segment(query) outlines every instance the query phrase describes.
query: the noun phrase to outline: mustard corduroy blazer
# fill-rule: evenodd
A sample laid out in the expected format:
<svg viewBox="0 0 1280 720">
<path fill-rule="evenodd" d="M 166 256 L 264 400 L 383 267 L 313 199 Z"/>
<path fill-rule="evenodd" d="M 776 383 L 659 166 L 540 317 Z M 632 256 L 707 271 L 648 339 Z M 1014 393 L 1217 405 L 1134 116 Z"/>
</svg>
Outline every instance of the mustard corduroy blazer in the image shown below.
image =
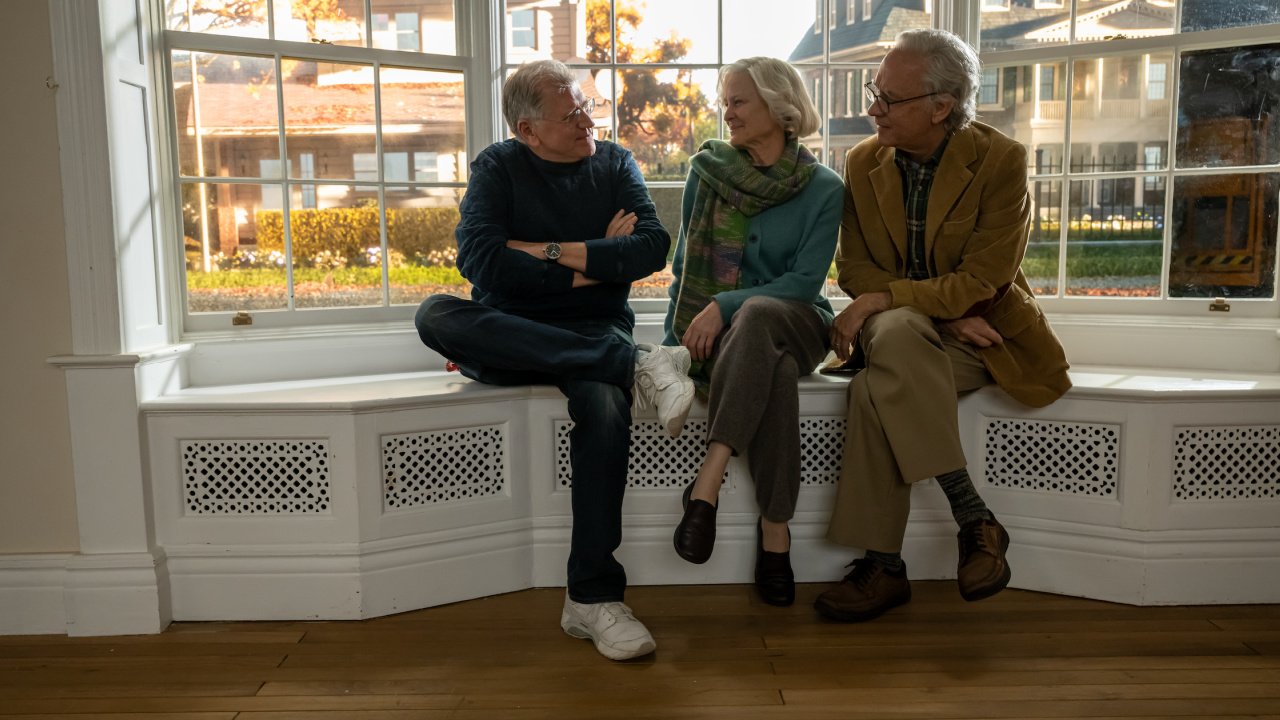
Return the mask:
<svg viewBox="0 0 1280 720">
<path fill-rule="evenodd" d="M 1031 202 L 1027 189 L 1027 156 L 1024 147 L 987 125 L 976 122 L 952 136 L 938 166 L 930 192 L 926 216 L 925 247 L 931 278 L 919 281 L 906 279 L 907 233 L 902 181 L 892 148 L 881 146 L 874 135 L 848 151 L 844 170 L 845 196 L 837 261 L 840 287 L 853 297 L 869 292 L 891 292 L 894 307 L 913 307 L 938 321 L 981 315 L 1005 339 L 1004 344 L 976 349 L 997 384 L 1015 399 L 1034 408 L 1051 404 L 1071 387 L 1065 353 L 1020 270 L 1031 223 Z"/>
</svg>

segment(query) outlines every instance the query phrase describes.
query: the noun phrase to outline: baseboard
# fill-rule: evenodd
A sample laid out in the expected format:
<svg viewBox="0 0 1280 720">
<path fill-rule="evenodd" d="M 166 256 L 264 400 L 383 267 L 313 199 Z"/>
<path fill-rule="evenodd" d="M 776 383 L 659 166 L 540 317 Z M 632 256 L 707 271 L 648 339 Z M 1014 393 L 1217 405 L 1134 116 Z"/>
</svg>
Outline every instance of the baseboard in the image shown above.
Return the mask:
<svg viewBox="0 0 1280 720">
<path fill-rule="evenodd" d="M 158 558 L 149 553 L 123 553 L 104 555 L 74 555 L 67 559 L 64 590 L 65 624 L 67 634 L 73 636 L 153 634 L 162 631 L 171 621 L 169 606 L 170 594 L 163 557 Z"/>
<path fill-rule="evenodd" d="M 73 554 L 0 555 L 0 635 L 62 634 L 68 631 L 63 597 L 66 580 L 66 564 Z"/>
</svg>

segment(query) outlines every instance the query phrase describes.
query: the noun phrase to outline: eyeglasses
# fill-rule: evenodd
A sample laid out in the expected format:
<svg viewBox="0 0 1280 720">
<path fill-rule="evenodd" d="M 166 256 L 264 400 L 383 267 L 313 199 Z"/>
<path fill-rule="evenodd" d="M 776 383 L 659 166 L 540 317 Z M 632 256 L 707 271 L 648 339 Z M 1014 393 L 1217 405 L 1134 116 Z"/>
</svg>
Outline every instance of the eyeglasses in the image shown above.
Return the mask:
<svg viewBox="0 0 1280 720">
<path fill-rule="evenodd" d="M 864 86 L 865 97 L 869 104 L 869 108 L 878 102 L 884 103 L 886 116 L 894 105 L 904 103 L 938 94 L 937 91 L 899 100 L 889 100 L 885 98 L 877 91 L 878 89 L 873 82 L 866 82 Z"/>
<path fill-rule="evenodd" d="M 558 122 L 564 124 L 576 124 L 584 116 L 589 117 L 595 107 L 596 103 L 595 98 L 588 98 L 582 105 L 578 106 L 563 118 L 553 122 Z"/>
</svg>

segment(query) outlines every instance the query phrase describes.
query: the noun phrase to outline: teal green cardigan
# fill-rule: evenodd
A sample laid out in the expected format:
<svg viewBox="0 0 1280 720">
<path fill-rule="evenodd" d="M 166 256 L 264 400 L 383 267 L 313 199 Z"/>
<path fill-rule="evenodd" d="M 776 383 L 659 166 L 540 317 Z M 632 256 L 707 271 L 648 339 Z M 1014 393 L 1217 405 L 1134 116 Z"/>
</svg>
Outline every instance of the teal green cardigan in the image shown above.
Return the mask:
<svg viewBox="0 0 1280 720">
<path fill-rule="evenodd" d="M 824 166 L 818 165 L 809 183 L 801 193 L 790 201 L 762 212 L 748 221 L 748 240 L 743 253 L 739 288 L 717 294 L 715 298 L 726 327 L 730 324 L 735 313 L 749 297 L 760 295 L 811 303 L 829 327 L 835 314 L 823 291 L 836 248 L 843 204 L 844 186 L 839 174 Z M 665 335 L 663 345 L 678 345 L 672 330 L 677 300 L 681 285 L 687 231 L 698 181 L 697 173 L 690 171 L 683 196 L 682 217 L 672 270 L 675 278 L 669 290 L 670 303 L 664 323 Z"/>
</svg>

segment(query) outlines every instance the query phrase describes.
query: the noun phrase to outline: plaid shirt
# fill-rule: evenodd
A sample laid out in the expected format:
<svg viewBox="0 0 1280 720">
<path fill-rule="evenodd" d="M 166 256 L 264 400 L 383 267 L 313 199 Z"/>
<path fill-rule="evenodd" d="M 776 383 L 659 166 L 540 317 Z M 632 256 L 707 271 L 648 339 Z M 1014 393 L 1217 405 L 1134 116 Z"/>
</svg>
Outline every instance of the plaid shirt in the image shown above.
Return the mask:
<svg viewBox="0 0 1280 720">
<path fill-rule="evenodd" d="M 924 280 L 930 277 L 925 251 L 925 230 L 928 201 L 933 180 L 939 163 L 948 143 L 946 139 L 925 163 L 916 163 L 908 158 L 905 153 L 895 152 L 894 160 L 900 170 L 905 207 L 908 237 L 907 278 L 914 280 Z"/>
</svg>

